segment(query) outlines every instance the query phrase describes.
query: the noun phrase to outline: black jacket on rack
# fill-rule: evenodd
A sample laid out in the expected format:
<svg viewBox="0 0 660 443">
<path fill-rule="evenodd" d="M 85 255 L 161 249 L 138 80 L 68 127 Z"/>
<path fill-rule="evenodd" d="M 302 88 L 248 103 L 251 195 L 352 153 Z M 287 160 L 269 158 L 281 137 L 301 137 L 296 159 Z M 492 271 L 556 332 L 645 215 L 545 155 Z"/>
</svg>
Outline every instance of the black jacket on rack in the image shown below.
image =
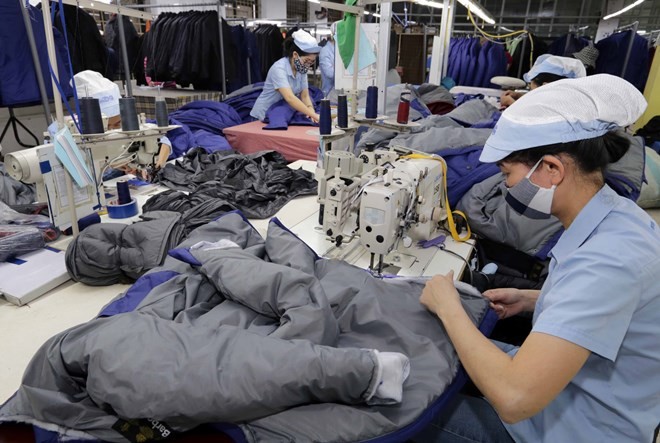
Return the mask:
<svg viewBox="0 0 660 443">
<path fill-rule="evenodd" d="M 107 77 L 113 74 L 108 72 L 107 53 L 106 47 L 95 20 L 91 15 L 82 9 L 75 6 L 67 5 L 63 5 L 69 48 L 74 74 L 86 70 L 92 70 L 100 73 Z M 56 5 L 57 10 L 53 24 L 59 31 L 63 33 L 63 29 L 60 16 L 59 4 Z"/>
<path fill-rule="evenodd" d="M 117 15 L 113 15 L 113 17 L 107 22 L 104 33 L 104 40 L 106 46 L 113 49 L 119 60 L 116 76 L 120 76 L 124 73 L 123 58 L 121 48 L 119 29 L 119 24 L 117 19 Z M 129 66 L 129 70 L 134 66 L 138 57 L 139 42 L 139 36 L 129 17 L 123 16 L 123 23 Z"/>
<path fill-rule="evenodd" d="M 143 47 L 147 55 L 147 73 L 154 81 L 166 81 L 173 80 L 185 87 L 192 84 L 196 89 L 222 90 L 222 75 L 217 11 L 189 11 L 181 13 L 164 13 L 154 22 Z M 223 18 L 223 37 L 225 68 L 225 83 L 237 76 L 236 63 L 236 51 L 227 22 Z"/>
<path fill-rule="evenodd" d="M 520 42 L 517 46 L 513 54 L 511 54 L 513 60 L 508 72 L 508 75 L 514 77 L 518 77 L 519 67 L 521 64 L 523 68 L 519 71 L 521 76 L 529 71 L 531 67 L 530 62 L 530 53 L 532 53 L 532 64 L 535 62 L 537 57 L 548 52 L 548 46 L 542 39 L 537 37 L 533 34 L 529 33 L 529 39 L 533 39 L 533 46 L 528 40 L 525 45 L 524 42 Z"/>
<path fill-rule="evenodd" d="M 283 45 L 284 39 L 281 32 L 277 26 L 273 25 L 261 25 L 254 31 L 257 41 L 257 47 L 260 55 L 261 67 L 261 76 L 265 79 L 271 66 L 283 56 Z"/>
</svg>

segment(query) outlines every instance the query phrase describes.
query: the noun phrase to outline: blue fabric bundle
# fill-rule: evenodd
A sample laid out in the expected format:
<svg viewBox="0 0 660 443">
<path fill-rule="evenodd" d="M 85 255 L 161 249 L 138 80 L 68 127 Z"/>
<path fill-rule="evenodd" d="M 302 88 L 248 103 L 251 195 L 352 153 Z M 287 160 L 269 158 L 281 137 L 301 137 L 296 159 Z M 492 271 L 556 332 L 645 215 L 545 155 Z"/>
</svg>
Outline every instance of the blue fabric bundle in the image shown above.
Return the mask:
<svg viewBox="0 0 660 443">
<path fill-rule="evenodd" d="M 318 126 L 305 115 L 295 110 L 283 99 L 271 106 L 266 113 L 266 117 L 263 121 L 268 124 L 262 129 L 271 130 L 286 130 L 289 125 L 308 126 Z M 311 85 L 309 89 L 310 98 L 314 105 L 315 109 L 318 113 L 320 102 L 323 98 L 323 91 Z"/>
<path fill-rule="evenodd" d="M 232 107 L 224 103 L 209 101 L 197 101 L 185 105 L 169 115 L 170 124 L 178 125 L 182 127 L 167 132 L 167 136 L 172 143 L 172 158 L 178 157 L 195 147 L 202 147 L 208 152 L 232 149 L 223 135 L 222 129 L 241 124 L 241 119 Z"/>
</svg>

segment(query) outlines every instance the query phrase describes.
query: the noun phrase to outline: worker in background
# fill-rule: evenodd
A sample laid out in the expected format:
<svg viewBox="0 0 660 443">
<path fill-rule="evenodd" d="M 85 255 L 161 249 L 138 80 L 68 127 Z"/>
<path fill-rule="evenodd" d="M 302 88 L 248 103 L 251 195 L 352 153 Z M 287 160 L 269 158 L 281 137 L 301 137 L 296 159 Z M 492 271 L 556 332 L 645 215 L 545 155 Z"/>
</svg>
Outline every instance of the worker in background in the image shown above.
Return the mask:
<svg viewBox="0 0 660 443">
<path fill-rule="evenodd" d="M 334 35 L 336 31 L 336 23 L 331 24 L 331 32 L 325 45 L 321 50 L 319 56 L 319 67 L 321 72 L 322 86 L 322 91 L 325 98 L 334 89 L 335 83 L 335 42 Z"/>
<path fill-rule="evenodd" d="M 549 83 L 566 78 L 581 78 L 586 76 L 586 71 L 583 63 L 576 59 L 567 57 L 556 56 L 548 54 L 544 54 L 539 56 L 529 72 L 525 73 L 522 78 L 528 83 L 531 90 Z M 525 94 L 512 91 L 506 91 L 501 95 L 500 102 L 501 107 L 505 108 L 509 106 Z"/>
<path fill-rule="evenodd" d="M 87 70 L 79 73 L 74 76 L 75 84 L 78 97 L 83 97 L 90 96 L 98 99 L 100 103 L 101 113 L 108 118 L 108 130 L 121 129 L 121 119 L 119 105 L 120 92 L 117 84 L 95 71 Z M 171 143 L 167 137 L 164 136 L 159 139 L 159 150 L 157 158 L 154 161 L 154 166 L 156 170 L 161 169 L 167 161 L 172 151 Z M 137 176 L 140 171 L 127 171 L 124 172 L 133 173 Z"/>
<path fill-rule="evenodd" d="M 439 318 L 454 345 L 463 366 L 484 397 L 459 396 L 433 423 L 415 438 L 414 442 L 595 442 L 606 443 L 651 442 L 660 416 L 660 347 L 658 341 L 660 334 L 660 227 L 632 201 L 616 194 L 604 181 L 603 170 L 626 154 L 630 143 L 614 131 L 635 123 L 648 105 L 636 87 L 616 76 L 601 74 L 574 80 L 559 81 L 534 90 L 503 112 L 479 159 L 483 162 L 499 164 L 508 188 L 506 201 L 514 211 L 531 218 L 558 217 L 565 231 L 551 252 L 550 272 L 542 290 L 495 289 L 483 293 L 501 319 L 533 310 L 533 329 L 520 348 L 488 340 L 473 324 L 463 308 L 451 275 L 435 277 L 427 283 L 420 301 Z"/>
<path fill-rule="evenodd" d="M 314 64 L 317 56 L 321 50 L 315 38 L 302 29 L 294 32 L 292 36 L 284 41 L 284 56 L 272 65 L 268 72 L 263 89 L 256 101 L 250 115 L 254 118 L 261 121 L 265 119 L 267 110 L 274 104 L 283 99 L 295 110 L 305 115 L 315 122 L 319 122 L 319 116 L 315 110 L 309 94 L 307 72 Z"/>
</svg>

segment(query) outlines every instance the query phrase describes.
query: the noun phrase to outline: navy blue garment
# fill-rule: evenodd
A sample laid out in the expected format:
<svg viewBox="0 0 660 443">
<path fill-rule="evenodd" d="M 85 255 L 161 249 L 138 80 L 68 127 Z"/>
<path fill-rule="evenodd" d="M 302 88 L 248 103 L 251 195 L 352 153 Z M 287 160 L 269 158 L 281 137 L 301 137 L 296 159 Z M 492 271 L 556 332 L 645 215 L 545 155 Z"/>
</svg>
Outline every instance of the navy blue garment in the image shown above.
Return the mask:
<svg viewBox="0 0 660 443">
<path fill-rule="evenodd" d="M 246 45 L 245 49 L 247 49 L 250 62 L 250 66 L 251 82 L 254 83 L 264 82 L 264 78 L 261 72 L 261 60 L 258 48 L 257 41 L 255 34 L 252 31 L 248 30 L 245 33 L 245 37 Z"/>
<path fill-rule="evenodd" d="M 467 69 L 464 82 L 463 84 L 469 86 L 479 86 L 479 84 L 475 83 L 475 77 L 481 76 L 479 71 L 486 68 L 478 65 L 478 61 L 482 48 L 479 37 L 471 39 L 469 48 L 467 54 Z"/>
<path fill-rule="evenodd" d="M 572 34 L 567 34 L 554 40 L 550 45 L 547 52 L 549 54 L 560 56 L 572 57 L 572 54 L 581 50 L 589 44 L 589 40 L 585 37 L 579 37 Z"/>
<path fill-rule="evenodd" d="M 182 126 L 181 127 L 167 132 L 167 136 L 172 145 L 172 151 L 169 157 L 171 159 L 181 157 L 190 150 L 199 147 L 203 148 L 209 153 L 220 150 L 228 150 L 232 149 L 229 143 L 224 136 L 201 129 L 191 130 L 189 126 L 179 121 L 174 118 L 170 117 L 170 124 Z"/>
<path fill-rule="evenodd" d="M 493 163 L 480 163 L 479 158 L 483 149 L 483 146 L 468 147 L 455 149 L 443 149 L 434 153 L 442 156 L 447 165 L 447 190 L 450 206 L 454 207 L 463 196 L 471 189 L 473 185 L 477 184 L 499 172 L 499 167 Z"/>
<path fill-rule="evenodd" d="M 41 99 L 25 26 L 23 20 L 19 2 L 15 1 L 1 1 L 0 6 L 0 59 L 0 106 L 24 106 L 41 103 Z M 48 98 L 52 100 L 53 96 L 51 77 L 49 70 L 43 18 L 41 11 L 31 6 L 27 6 L 31 21 L 42 72 Z M 73 93 L 70 83 L 71 78 L 65 41 L 63 36 L 57 29 L 53 27 L 57 57 L 57 63 L 60 82 L 67 97 L 71 97 Z"/>
<path fill-rule="evenodd" d="M 486 84 L 490 84 L 490 77 L 486 78 L 487 76 L 487 58 L 490 51 L 493 45 L 490 41 L 486 41 L 482 47 L 477 58 L 477 64 L 478 68 L 474 75 L 473 82 L 474 86 L 482 87 L 486 87 Z"/>
<path fill-rule="evenodd" d="M 167 132 L 167 136 L 172 144 L 172 151 L 171 158 L 175 158 L 185 154 L 190 148 L 201 147 L 210 152 L 232 148 L 224 137 L 222 131 L 225 128 L 241 124 L 241 119 L 231 106 L 224 103 L 209 101 L 197 101 L 185 105 L 178 110 L 170 114 L 170 124 L 183 126 Z"/>
<path fill-rule="evenodd" d="M 236 75 L 229 78 L 227 85 L 227 91 L 229 92 L 237 90 L 248 84 L 247 66 L 248 56 L 248 51 L 246 49 L 245 29 L 240 24 L 235 26 L 230 26 L 230 33 L 234 47 L 237 48 L 235 61 L 236 65 Z"/>
<path fill-rule="evenodd" d="M 187 104 L 170 114 L 170 117 L 190 127 L 191 130 L 203 129 L 216 134 L 222 135 L 222 129 L 241 124 L 241 119 L 233 108 L 225 103 L 221 102 L 207 101 L 196 101 Z"/>
<path fill-rule="evenodd" d="M 491 83 L 490 79 L 496 76 L 507 76 L 507 59 L 505 53 L 505 49 L 504 45 L 496 44 L 491 42 L 487 42 L 488 49 L 487 53 L 485 66 L 481 66 L 479 67 L 485 71 L 482 84 L 477 86 L 500 89 L 500 86 Z"/>
<path fill-rule="evenodd" d="M 599 50 L 599 54 L 596 64 L 596 73 L 605 73 L 620 76 L 627 51 L 631 35 L 634 31 L 630 30 L 624 32 L 616 33 L 606 38 L 599 41 L 595 46 Z M 639 89 L 640 91 L 644 91 L 649 69 L 649 54 L 648 43 L 646 39 L 634 33 L 634 40 L 630 55 L 628 64 L 624 78 Z"/>
<path fill-rule="evenodd" d="M 237 113 L 243 124 L 255 120 L 249 115 L 252 109 L 263 88 L 264 84 L 262 81 L 245 87 L 230 94 L 227 97 L 223 102 L 224 103 L 232 107 Z"/>
<path fill-rule="evenodd" d="M 267 110 L 264 122 L 268 124 L 262 129 L 271 130 L 286 130 L 289 125 L 308 126 L 318 126 L 305 115 L 295 110 L 283 99 L 270 106 L 272 107 Z M 318 113 L 320 102 L 323 98 L 323 91 L 313 86 L 309 87 L 310 98 L 315 107 L 315 109 Z"/>
</svg>

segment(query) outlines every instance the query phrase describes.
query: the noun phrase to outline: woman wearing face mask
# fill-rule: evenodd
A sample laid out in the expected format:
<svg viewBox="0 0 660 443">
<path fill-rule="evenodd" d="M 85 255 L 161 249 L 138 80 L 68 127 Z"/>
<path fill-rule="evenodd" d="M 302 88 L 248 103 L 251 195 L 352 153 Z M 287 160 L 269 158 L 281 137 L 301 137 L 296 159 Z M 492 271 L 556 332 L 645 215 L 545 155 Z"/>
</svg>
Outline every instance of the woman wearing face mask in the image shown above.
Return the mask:
<svg viewBox="0 0 660 443">
<path fill-rule="evenodd" d="M 620 196 L 604 183 L 603 171 L 607 165 L 620 159 L 628 149 L 628 142 L 613 132 L 638 120 L 647 104 L 637 89 L 621 78 L 604 74 L 572 80 L 561 80 L 533 91 L 505 111 L 479 158 L 484 162 L 497 162 L 506 178 L 508 204 L 519 213 L 536 219 L 556 215 L 566 230 L 552 251 L 549 275 L 541 291 L 505 289 L 487 291 L 485 295 L 501 319 L 526 311 L 533 311 L 533 330 L 520 348 L 488 340 L 470 323 L 452 283 L 452 275 L 433 277 L 424 290 L 420 301 L 441 320 L 455 347 L 464 367 L 484 397 L 461 396 L 413 441 L 418 442 L 651 442 L 660 414 L 660 278 L 660 227 L 633 202 Z"/>
<path fill-rule="evenodd" d="M 315 38 L 303 30 L 297 30 L 284 43 L 284 50 L 285 56 L 273 64 L 268 72 L 263 89 L 250 114 L 254 118 L 261 121 L 265 119 L 267 110 L 274 104 L 283 99 L 294 109 L 309 117 L 314 122 L 319 122 L 319 116 L 316 112 L 309 95 L 307 73 L 308 69 L 313 66 L 317 56 L 321 49 L 318 45 Z"/>
</svg>

